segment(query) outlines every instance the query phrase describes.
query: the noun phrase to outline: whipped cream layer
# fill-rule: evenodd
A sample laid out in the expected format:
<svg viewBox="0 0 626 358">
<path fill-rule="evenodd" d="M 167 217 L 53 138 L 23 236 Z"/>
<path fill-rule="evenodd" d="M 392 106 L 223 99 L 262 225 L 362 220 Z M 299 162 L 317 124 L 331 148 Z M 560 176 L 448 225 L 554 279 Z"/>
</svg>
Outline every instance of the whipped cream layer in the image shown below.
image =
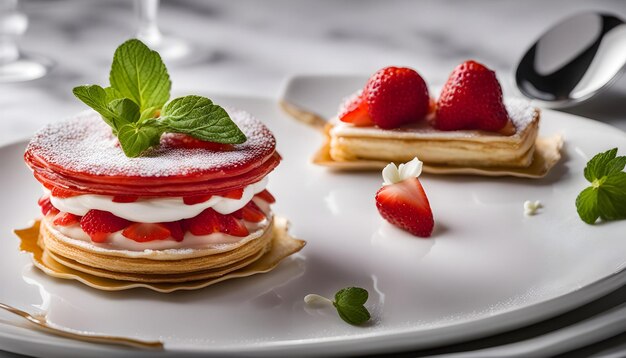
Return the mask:
<svg viewBox="0 0 626 358">
<path fill-rule="evenodd" d="M 61 211 L 80 216 L 84 216 L 88 211 L 93 209 L 107 211 L 117 216 L 134 222 L 149 223 L 171 222 L 194 217 L 198 215 L 207 208 L 212 208 L 217 212 L 223 215 L 230 214 L 242 208 L 253 199 L 254 195 L 261 192 L 266 188 L 268 180 L 267 176 L 260 181 L 244 187 L 243 194 L 240 199 L 233 199 L 214 195 L 208 201 L 191 205 L 185 204 L 182 197 L 148 198 L 139 198 L 136 202 L 124 203 L 113 202 L 113 196 L 87 194 L 64 198 L 54 197 L 47 189 L 43 190 L 49 195 L 52 205 Z"/>
<path fill-rule="evenodd" d="M 100 243 L 93 242 L 90 237 L 80 226 L 80 224 L 75 224 L 68 226 L 54 225 L 52 222 L 54 217 L 50 217 L 47 224 L 50 229 L 57 231 L 70 239 L 73 243 L 87 247 L 92 248 L 96 247 L 104 251 L 111 250 L 117 251 L 122 250 L 128 253 L 132 256 L 140 256 L 144 254 L 149 254 L 153 251 L 176 250 L 219 249 L 224 246 L 233 244 L 246 242 L 261 236 L 273 218 L 269 203 L 257 198 L 251 200 L 266 214 L 266 219 L 259 222 L 242 221 L 250 233 L 247 237 L 241 237 L 218 232 L 207 235 L 194 235 L 190 232 L 186 232 L 182 241 L 177 241 L 171 237 L 161 240 L 155 240 L 144 242 L 137 242 L 122 235 L 123 230 L 112 233 L 107 236 L 106 242 Z"/>
</svg>

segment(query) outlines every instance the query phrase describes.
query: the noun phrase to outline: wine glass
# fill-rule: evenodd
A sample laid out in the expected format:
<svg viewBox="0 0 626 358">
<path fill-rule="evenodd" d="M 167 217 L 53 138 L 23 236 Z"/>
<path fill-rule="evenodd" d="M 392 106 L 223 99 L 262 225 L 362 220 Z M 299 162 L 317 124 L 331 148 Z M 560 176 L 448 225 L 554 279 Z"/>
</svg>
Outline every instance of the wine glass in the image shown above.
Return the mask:
<svg viewBox="0 0 626 358">
<path fill-rule="evenodd" d="M 18 0 L 0 0 L 0 82 L 17 82 L 33 80 L 45 76 L 50 70 L 53 64 L 49 59 L 43 57 L 30 54 L 25 54 L 20 51 L 18 44 L 19 37 L 24 34 L 28 26 L 28 17 L 18 9 Z"/>
<path fill-rule="evenodd" d="M 158 52 L 164 60 L 173 62 L 187 59 L 191 54 L 191 48 L 190 44 L 183 40 L 178 38 L 162 34 L 157 25 L 157 16 L 159 4 L 159 0 L 135 0 L 135 9 L 138 19 L 138 29 L 135 36 L 149 47 Z"/>
</svg>

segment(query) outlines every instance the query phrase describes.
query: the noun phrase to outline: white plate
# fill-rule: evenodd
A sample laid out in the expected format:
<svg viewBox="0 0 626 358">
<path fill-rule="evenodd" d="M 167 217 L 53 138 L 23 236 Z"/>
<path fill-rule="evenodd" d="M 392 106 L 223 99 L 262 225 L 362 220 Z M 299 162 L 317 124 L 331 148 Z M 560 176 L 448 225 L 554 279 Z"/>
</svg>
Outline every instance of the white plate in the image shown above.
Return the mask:
<svg viewBox="0 0 626 358">
<path fill-rule="evenodd" d="M 0 254 L 0 301 L 33 312 L 45 309 L 51 322 L 78 330 L 164 341 L 168 353 L 277 355 L 357 354 L 420 348 L 477 337 L 543 319 L 593 299 L 624 283 L 625 276 L 619 273 L 626 265 L 625 221 L 592 226 L 584 224 L 577 216 L 573 200 L 586 184 L 581 170 L 593 154 L 614 147 L 626 148 L 626 134 L 595 121 L 545 110 L 542 121 L 542 134 L 561 133 L 566 137 L 563 162 L 544 180 L 439 176 L 424 176 L 422 181 L 434 211 L 436 228 L 432 239 L 416 239 L 381 220 L 372 199 L 382 180 L 379 173 L 332 173 L 307 161 L 321 141 L 320 135 L 283 114 L 274 100 L 216 97 L 218 103 L 246 109 L 265 121 L 278 137 L 278 147 L 285 160 L 271 176 L 270 189 L 278 199 L 274 211 L 291 219 L 293 233 L 309 242 L 303 251 L 270 273 L 224 283 L 200 291 L 162 294 L 140 289 L 114 293 L 100 292 L 76 282 L 53 279 L 32 268 L 28 257 L 17 251 L 18 240 L 11 235 L 12 228 L 23 226 L 38 213 L 39 188 L 21 160 L 24 142 L 0 148 L 1 177 Z M 1 315 L 0 320 L 0 348 L 7 350 L 46 357 L 95 354 L 138 356 L 138 352 L 65 340 L 1 323 L 11 316 Z M 312 292 L 330 296 L 345 286 L 362 286 L 370 292 L 368 306 L 374 319 L 367 327 L 352 327 L 340 320 L 332 309 L 312 310 L 304 306 L 303 297 Z M 523 216 L 523 201 L 540 199 L 546 207 L 536 217 Z M 322 102 L 332 103 L 332 98 L 316 98 L 333 92 L 318 86 L 309 96 Z M 341 87 L 330 77 L 320 80 L 329 88 Z M 319 111 L 333 112 L 334 106 Z"/>
</svg>

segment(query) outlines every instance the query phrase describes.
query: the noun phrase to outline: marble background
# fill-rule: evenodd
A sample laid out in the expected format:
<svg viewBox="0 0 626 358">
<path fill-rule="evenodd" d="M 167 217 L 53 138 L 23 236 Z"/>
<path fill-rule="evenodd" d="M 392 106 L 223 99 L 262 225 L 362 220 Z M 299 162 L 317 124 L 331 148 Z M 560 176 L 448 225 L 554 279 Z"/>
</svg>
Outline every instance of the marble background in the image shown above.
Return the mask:
<svg viewBox="0 0 626 358">
<path fill-rule="evenodd" d="M 515 93 L 512 74 L 519 58 L 530 44 L 552 23 L 571 14 L 587 10 L 609 11 L 626 17 L 626 4 L 623 0 L 601 1 L 435 1 L 301 0 L 173 1 L 163 0 L 159 14 L 161 31 L 193 41 L 198 53 L 189 63 L 168 66 L 174 81 L 173 90 L 176 95 L 194 92 L 277 97 L 289 75 L 302 73 L 327 74 L 369 74 L 389 64 L 410 66 L 417 69 L 432 87 L 441 85 L 455 66 L 467 58 L 478 59 L 496 70 L 506 93 Z M 22 41 L 24 51 L 46 55 L 58 63 L 51 75 L 40 80 L 17 84 L 0 84 L 0 144 L 27 137 L 44 123 L 70 115 L 84 108 L 70 93 L 73 86 L 86 83 L 106 83 L 113 49 L 135 32 L 133 5 L 131 0 L 58 0 L 36 1 L 22 0 L 21 9 L 30 16 L 30 26 Z M 569 111 L 605 121 L 626 129 L 626 110 L 622 102 L 626 97 L 626 75 L 612 89 L 597 100 Z"/>
</svg>

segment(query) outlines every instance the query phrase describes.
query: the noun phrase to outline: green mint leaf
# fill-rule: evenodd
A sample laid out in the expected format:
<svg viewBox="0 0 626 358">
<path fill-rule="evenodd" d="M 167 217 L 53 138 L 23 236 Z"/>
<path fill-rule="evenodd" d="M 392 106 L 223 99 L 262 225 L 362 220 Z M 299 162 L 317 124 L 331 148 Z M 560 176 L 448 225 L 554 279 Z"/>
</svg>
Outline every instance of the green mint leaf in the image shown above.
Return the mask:
<svg viewBox="0 0 626 358">
<path fill-rule="evenodd" d="M 599 218 L 605 221 L 626 219 L 626 175 L 623 171 L 626 164 L 626 156 L 617 156 L 618 149 L 614 148 L 605 152 L 595 155 L 587 164 L 584 170 L 584 175 L 587 180 L 591 182 L 591 186 L 583 190 L 578 196 L 576 200 L 577 211 L 582 220 L 589 224 L 594 224 Z"/>
<path fill-rule="evenodd" d="M 588 187 L 581 192 L 576 199 L 576 203 L 577 211 L 580 217 L 585 223 L 590 224 L 594 224 L 597 220 L 599 218 L 600 214 L 598 207 L 598 193 L 597 189 L 592 187 Z"/>
<path fill-rule="evenodd" d="M 617 152 L 617 147 L 607 151 L 596 155 L 588 162 L 584 170 L 584 175 L 586 179 L 590 182 L 603 177 L 607 175 L 609 164 L 616 156 Z"/>
<path fill-rule="evenodd" d="M 129 157 L 136 157 L 140 155 L 149 148 L 153 146 L 158 145 L 163 131 L 156 121 L 151 120 L 140 123 L 129 123 L 121 127 L 117 135 L 121 146 L 125 154 Z"/>
<path fill-rule="evenodd" d="M 166 104 L 161 113 L 161 120 L 167 131 L 177 133 L 184 133 L 201 140 L 220 143 L 235 144 L 246 142 L 246 136 L 231 119 L 226 111 L 221 107 L 214 104 L 210 99 L 199 96 L 186 96 L 177 98 Z"/>
<path fill-rule="evenodd" d="M 129 123 L 133 123 L 138 121 L 140 117 L 139 108 L 136 103 L 131 100 L 127 98 L 121 99 L 116 99 L 110 102 L 108 105 L 109 110 L 115 114 L 114 119 L 118 127 L 122 126 Z"/>
<path fill-rule="evenodd" d="M 158 53 L 149 49 L 147 46 L 137 39 L 131 39 L 119 46 L 115 52 L 109 78 L 111 86 L 120 93 L 124 97 L 132 100 L 139 105 L 140 111 L 153 107 L 162 107 L 169 99 L 171 84 L 167 70 Z"/>
<path fill-rule="evenodd" d="M 106 96 L 106 103 L 109 103 L 117 99 L 121 99 L 125 97 L 118 91 L 115 88 L 111 87 L 106 87 L 104 89 Z"/>
<path fill-rule="evenodd" d="M 84 85 L 73 88 L 73 93 L 77 98 L 100 114 L 105 122 L 116 131 L 118 128 L 114 120 L 115 114 L 111 112 L 108 106 L 106 90 L 97 85 Z"/>
<path fill-rule="evenodd" d="M 600 218 L 605 221 L 622 219 L 626 218 L 626 173 L 622 172 L 618 172 L 606 177 L 606 179 L 598 189 L 598 194 L 597 196 Z"/>
<path fill-rule="evenodd" d="M 356 287 L 349 287 L 338 291 L 335 295 L 335 300 L 333 304 L 337 310 L 340 317 L 349 324 L 356 325 L 360 325 L 368 321 L 371 317 L 369 312 L 364 306 L 368 298 L 368 292 L 364 289 Z"/>
</svg>

